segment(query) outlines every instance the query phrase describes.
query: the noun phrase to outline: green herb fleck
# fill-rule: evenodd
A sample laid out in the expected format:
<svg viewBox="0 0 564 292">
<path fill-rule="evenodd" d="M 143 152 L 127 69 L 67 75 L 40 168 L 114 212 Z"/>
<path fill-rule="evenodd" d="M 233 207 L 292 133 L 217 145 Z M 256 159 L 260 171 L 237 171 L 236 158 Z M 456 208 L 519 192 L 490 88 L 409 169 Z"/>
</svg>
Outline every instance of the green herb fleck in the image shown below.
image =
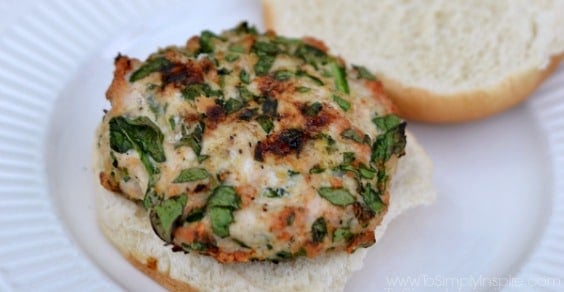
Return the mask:
<svg viewBox="0 0 564 292">
<path fill-rule="evenodd" d="M 202 219 L 205 215 L 205 209 L 201 208 L 194 208 L 188 213 L 186 218 L 185 221 L 189 223 L 198 221 Z"/>
<path fill-rule="evenodd" d="M 249 101 L 254 98 L 253 94 L 244 86 L 239 86 L 238 89 L 239 95 L 243 101 Z"/>
<path fill-rule="evenodd" d="M 262 41 L 259 41 L 255 42 L 252 48 L 252 49 L 256 54 L 260 56 L 271 55 L 275 55 L 279 52 L 278 47 L 274 43 Z"/>
<path fill-rule="evenodd" d="M 173 64 L 164 57 L 160 57 L 153 59 L 146 62 L 138 69 L 131 74 L 129 81 L 131 82 L 135 82 L 146 77 L 152 73 L 163 70 L 171 66 Z"/>
<path fill-rule="evenodd" d="M 361 163 L 358 168 L 360 176 L 363 178 L 368 179 L 373 179 L 376 173 L 376 170 Z"/>
<path fill-rule="evenodd" d="M 406 143 L 405 128 L 406 124 L 403 122 L 393 127 L 387 129 L 386 132 L 376 137 L 376 139 L 372 146 L 372 150 L 371 161 L 378 163 L 383 163 L 388 160 L 391 156 L 395 154 L 399 156 L 404 154 Z"/>
<path fill-rule="evenodd" d="M 181 91 L 181 92 L 184 99 L 194 101 L 197 97 L 205 95 L 205 93 L 201 84 L 191 84 L 187 86 Z"/>
<path fill-rule="evenodd" d="M 230 186 L 220 185 L 213 190 L 212 194 L 208 200 L 207 205 L 208 211 L 210 215 L 210 219 L 213 233 L 223 238 L 229 236 L 229 226 L 233 221 L 232 211 L 239 209 L 240 199 L 234 188 Z"/>
<path fill-rule="evenodd" d="M 202 163 L 204 161 L 209 158 L 209 155 L 198 155 L 197 158 L 198 163 Z"/>
<path fill-rule="evenodd" d="M 220 185 L 214 189 L 211 195 L 208 200 L 207 205 L 208 208 L 221 207 L 229 208 L 235 210 L 239 208 L 240 199 L 233 187 L 224 185 Z"/>
<path fill-rule="evenodd" d="M 339 206 L 346 206 L 351 204 L 355 202 L 355 198 L 353 196 L 348 190 L 343 188 L 322 187 L 318 189 L 318 194 L 322 197 L 327 200 L 334 205 Z"/>
<path fill-rule="evenodd" d="M 266 55 L 259 57 L 259 58 L 257 62 L 254 66 L 254 68 L 256 75 L 260 76 L 268 74 L 269 71 L 273 64 L 275 60 L 275 58 L 271 56 Z"/>
<path fill-rule="evenodd" d="M 249 73 L 245 70 L 244 69 L 240 71 L 240 76 L 239 76 L 241 81 L 246 84 L 249 84 L 250 82 L 250 77 Z"/>
<path fill-rule="evenodd" d="M 326 169 L 319 166 L 320 165 L 316 165 L 312 167 L 309 171 L 310 174 L 316 174 L 323 173 L 325 170 Z"/>
<path fill-rule="evenodd" d="M 350 165 L 355 159 L 355 153 L 353 152 L 344 152 L 343 155 L 343 160 L 342 164 L 345 165 Z"/>
<path fill-rule="evenodd" d="M 273 120 L 272 122 L 271 118 L 266 115 L 260 115 L 255 119 L 259 124 L 261 127 L 267 134 L 271 132 L 274 127 Z"/>
<path fill-rule="evenodd" d="M 381 211 L 386 206 L 380 198 L 379 194 L 373 188 L 372 190 L 371 184 L 368 184 L 364 186 L 362 192 L 361 190 L 361 195 L 364 201 L 369 208 L 375 213 L 377 213 Z"/>
<path fill-rule="evenodd" d="M 222 238 L 229 236 L 229 227 L 234 221 L 231 209 L 220 207 L 212 208 L 209 211 L 212 230 L 214 234 Z"/>
<path fill-rule="evenodd" d="M 286 70 L 279 70 L 274 73 L 274 79 L 276 79 L 278 81 L 285 81 L 290 79 L 295 75 L 291 72 Z"/>
<path fill-rule="evenodd" d="M 349 228 L 338 228 L 334 231 L 333 236 L 333 242 L 347 242 L 351 239 L 353 235 L 350 230 Z"/>
<path fill-rule="evenodd" d="M 158 236 L 166 242 L 172 242 L 172 233 L 177 222 L 183 212 L 185 204 L 186 206 L 187 196 L 185 195 L 181 195 L 176 197 L 168 199 L 162 201 L 157 205 L 150 211 L 150 220 L 153 227 Z"/>
<path fill-rule="evenodd" d="M 362 66 L 353 65 L 352 67 L 358 72 L 358 77 L 356 78 L 363 79 L 364 79 L 372 81 L 376 80 L 376 78 L 366 67 Z"/>
<path fill-rule="evenodd" d="M 306 87 L 302 86 L 300 86 L 296 88 L 296 91 L 300 93 L 306 93 L 311 91 L 311 88 Z"/>
<path fill-rule="evenodd" d="M 205 179 L 209 177 L 209 174 L 206 169 L 194 167 L 195 168 L 183 169 L 178 176 L 174 179 L 173 183 L 183 183 L 196 181 Z"/>
<path fill-rule="evenodd" d="M 312 239 L 313 243 L 321 243 L 327 234 L 327 228 L 325 219 L 322 217 L 318 217 L 314 222 L 311 227 Z"/>
<path fill-rule="evenodd" d="M 322 86 L 324 85 L 324 82 L 320 79 L 312 75 L 307 73 L 308 72 L 302 71 L 301 70 L 296 72 L 296 76 L 305 77 L 306 77 L 317 85 Z"/>
<path fill-rule="evenodd" d="M 238 44 L 233 44 L 229 46 L 228 49 L 230 52 L 239 53 L 245 53 L 246 51 L 244 47 Z"/>
<path fill-rule="evenodd" d="M 304 115 L 309 116 L 315 116 L 319 114 L 323 107 L 321 103 L 319 102 L 315 102 L 313 103 L 304 105 L 301 110 Z"/>
<path fill-rule="evenodd" d="M 270 198 L 280 198 L 287 194 L 288 192 L 283 188 L 267 188 L 262 192 L 263 196 Z"/>
<path fill-rule="evenodd" d="M 340 91 L 349 94 L 349 88 L 348 83 L 346 77 L 346 73 L 345 68 L 342 67 L 337 64 L 337 62 L 332 62 L 331 65 L 331 70 L 333 75 L 335 79 L 335 88 Z"/>
<path fill-rule="evenodd" d="M 227 112 L 225 113 L 230 114 L 239 111 L 242 107 L 243 109 L 244 104 L 243 102 L 237 99 L 231 98 L 230 97 L 223 105 L 223 109 Z"/>
<path fill-rule="evenodd" d="M 349 128 L 347 129 L 341 133 L 341 137 L 354 141 L 358 143 L 363 143 L 364 140 L 363 139 L 358 133 L 358 132 L 351 128 Z"/>
<path fill-rule="evenodd" d="M 345 112 L 349 110 L 351 105 L 349 104 L 351 103 L 337 95 L 333 94 L 333 99 L 339 106 Z"/>
<path fill-rule="evenodd" d="M 219 39 L 219 37 L 210 31 L 206 30 L 201 33 L 201 34 L 199 42 L 200 46 L 200 53 L 212 53 L 214 50 L 215 45 L 214 47 L 213 39 Z"/>
<path fill-rule="evenodd" d="M 379 130 L 383 131 L 387 131 L 391 129 L 396 127 L 402 123 L 402 120 L 397 116 L 393 114 L 387 114 L 389 115 L 382 116 L 378 116 L 372 119 L 373 122 Z"/>
<path fill-rule="evenodd" d="M 228 54 L 225 56 L 225 60 L 228 62 L 233 62 L 239 59 L 239 55 L 233 54 Z"/>
<path fill-rule="evenodd" d="M 289 169 L 288 172 L 288 174 L 290 177 L 295 176 L 300 174 L 300 172 Z"/>
<path fill-rule="evenodd" d="M 201 153 L 201 151 L 202 145 L 201 147 L 203 132 L 204 132 L 205 124 L 202 122 L 198 122 L 194 128 L 193 132 L 189 134 L 184 136 L 174 145 L 175 147 L 176 148 L 185 146 L 189 146 L 194 152 L 198 157 Z"/>
<path fill-rule="evenodd" d="M 150 159 L 156 162 L 164 162 L 166 159 L 164 150 L 162 145 L 164 137 L 157 125 L 152 122 L 148 117 L 138 117 L 134 119 L 130 119 L 120 116 L 111 119 L 109 123 L 110 137 L 110 145 L 111 149 L 119 153 L 124 153 L 130 150 L 134 150 L 138 153 L 143 164 L 149 175 L 151 181 L 153 176 L 157 171 Z"/>
</svg>

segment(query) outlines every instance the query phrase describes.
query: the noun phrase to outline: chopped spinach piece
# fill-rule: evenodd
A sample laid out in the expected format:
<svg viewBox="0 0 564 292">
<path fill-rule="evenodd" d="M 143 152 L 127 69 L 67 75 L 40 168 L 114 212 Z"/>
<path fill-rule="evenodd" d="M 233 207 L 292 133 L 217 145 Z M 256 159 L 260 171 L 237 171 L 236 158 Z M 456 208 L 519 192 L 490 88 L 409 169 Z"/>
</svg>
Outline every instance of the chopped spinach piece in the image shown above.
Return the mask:
<svg viewBox="0 0 564 292">
<path fill-rule="evenodd" d="M 368 179 L 373 179 L 376 173 L 376 170 L 361 163 L 358 168 L 360 176 L 363 178 Z"/>
<path fill-rule="evenodd" d="M 238 89 L 239 95 L 243 101 L 249 101 L 254 98 L 253 94 L 244 86 L 239 86 Z"/>
<path fill-rule="evenodd" d="M 352 140 L 358 143 L 363 143 L 363 137 L 361 137 L 358 133 L 358 132 L 351 128 L 349 128 L 347 129 L 341 133 L 341 137 L 345 138 L 346 139 Z"/>
<path fill-rule="evenodd" d="M 333 99 L 339 106 L 345 112 L 349 110 L 351 105 L 350 102 L 342 98 L 337 95 L 333 94 Z"/>
<path fill-rule="evenodd" d="M 255 119 L 259 124 L 261 127 L 267 134 L 271 132 L 274 127 L 274 125 L 272 119 L 266 115 L 260 115 Z"/>
<path fill-rule="evenodd" d="M 323 173 L 325 170 L 326 169 L 319 166 L 320 165 L 316 165 L 312 167 L 309 171 L 310 174 L 316 174 Z"/>
<path fill-rule="evenodd" d="M 376 78 L 371 71 L 366 68 L 367 67 L 354 65 L 352 66 L 358 73 L 358 79 L 365 79 L 371 81 L 377 80 L 376 79 Z"/>
<path fill-rule="evenodd" d="M 339 206 L 346 206 L 351 204 L 355 202 L 355 199 L 351 193 L 347 189 L 343 188 L 322 187 L 317 190 L 319 195 L 334 205 Z"/>
<path fill-rule="evenodd" d="M 296 88 L 296 91 L 300 93 L 306 93 L 311 91 L 311 88 L 306 87 L 302 86 L 300 86 Z"/>
<path fill-rule="evenodd" d="M 197 158 L 198 163 L 200 163 L 204 161 L 209 158 L 209 155 L 198 155 Z"/>
<path fill-rule="evenodd" d="M 240 100 L 232 98 L 230 98 L 223 104 L 223 108 L 227 114 L 230 114 L 239 111 L 240 109 L 244 107 L 244 103 Z"/>
<path fill-rule="evenodd" d="M 149 175 L 151 183 L 153 177 L 157 170 L 149 158 L 156 162 L 164 162 L 166 159 L 164 150 L 162 145 L 164 137 L 157 125 L 152 122 L 148 117 L 138 117 L 134 119 L 128 119 L 122 116 L 114 117 L 109 121 L 110 141 L 110 145 L 111 149 L 119 153 L 124 153 L 130 150 L 135 150 L 138 154 Z"/>
<path fill-rule="evenodd" d="M 323 51 L 311 45 L 302 42 L 299 44 L 294 53 L 295 56 L 302 59 L 306 63 L 311 65 L 315 68 L 317 68 L 319 64 L 325 64 L 328 60 L 327 54 Z"/>
<path fill-rule="evenodd" d="M 238 44 L 233 44 L 229 46 L 228 49 L 230 52 L 239 53 L 245 53 L 246 51 L 244 47 Z"/>
<path fill-rule="evenodd" d="M 206 242 L 195 241 L 191 243 L 181 243 L 183 249 L 185 250 L 204 251 L 209 249 L 209 244 L 205 243 Z"/>
<path fill-rule="evenodd" d="M 205 209 L 201 208 L 196 208 L 194 209 L 193 209 L 188 213 L 186 218 L 185 221 L 191 223 L 191 222 L 195 222 L 200 220 L 204 217 L 205 213 Z"/>
<path fill-rule="evenodd" d="M 262 194 L 263 194 L 263 196 L 270 198 L 278 198 L 282 197 L 288 193 L 284 188 L 271 188 L 269 187 L 264 190 Z"/>
<path fill-rule="evenodd" d="M 249 84 L 250 82 L 250 76 L 248 72 L 246 70 L 242 69 L 239 76 L 241 81 L 246 84 Z"/>
<path fill-rule="evenodd" d="M 402 123 L 402 120 L 397 116 L 393 114 L 387 114 L 389 115 L 382 116 L 378 116 L 372 119 L 373 122 L 379 130 L 383 131 L 387 131 L 391 129 L 396 127 Z"/>
<path fill-rule="evenodd" d="M 309 116 L 315 116 L 319 114 L 323 107 L 321 103 L 319 102 L 315 102 L 311 104 L 307 104 L 302 107 L 301 111 L 304 115 Z"/>
<path fill-rule="evenodd" d="M 145 194 L 144 193 L 143 204 L 144 208 L 148 210 L 158 204 L 162 199 L 162 197 L 157 194 L 154 189 L 151 185 L 151 181 L 147 190 Z"/>
<path fill-rule="evenodd" d="M 209 210 L 209 211 L 212 230 L 214 234 L 222 238 L 229 236 L 229 226 L 235 221 L 232 214 L 232 210 L 222 207 L 216 207 Z"/>
<path fill-rule="evenodd" d="M 293 258 L 293 256 L 291 252 L 287 251 L 281 251 L 277 253 L 276 252 L 276 256 L 281 259 L 289 259 Z"/>
<path fill-rule="evenodd" d="M 314 222 L 311 227 L 312 239 L 313 243 L 321 243 L 327 234 L 327 229 L 326 222 L 324 218 L 325 217 L 318 217 Z"/>
<path fill-rule="evenodd" d="M 195 168 L 183 169 L 178 176 L 174 179 L 173 183 L 183 183 L 196 181 L 205 179 L 209 177 L 209 174 L 206 169 L 194 167 Z"/>
<path fill-rule="evenodd" d="M 176 126 L 175 118 L 174 116 L 170 116 L 168 120 L 169 124 L 171 128 L 171 130 L 174 130 Z"/>
<path fill-rule="evenodd" d="M 260 56 L 258 60 L 254 66 L 254 68 L 256 75 L 260 76 L 268 74 L 269 71 L 273 64 L 276 58 L 268 55 L 264 55 L 266 56 Z"/>
<path fill-rule="evenodd" d="M 187 86 L 181 91 L 181 92 L 184 99 L 190 100 L 192 101 L 196 99 L 196 97 L 197 97 L 201 96 L 206 94 L 205 93 L 201 84 L 191 84 Z"/>
<path fill-rule="evenodd" d="M 173 64 L 167 59 L 163 57 L 158 57 L 151 60 L 146 61 L 140 68 L 133 72 L 129 79 L 130 82 L 134 82 L 144 78 L 151 74 L 155 72 L 164 70 Z"/>
<path fill-rule="evenodd" d="M 257 55 L 262 56 L 271 55 L 269 56 L 276 55 L 279 51 L 278 46 L 272 42 L 258 41 L 256 42 L 255 42 L 252 48 L 253 52 L 255 52 Z"/>
<path fill-rule="evenodd" d="M 295 176 L 300 174 L 300 172 L 289 169 L 288 172 L 288 174 L 290 177 Z"/>
<path fill-rule="evenodd" d="M 279 70 L 274 73 L 274 79 L 276 79 L 278 81 L 285 81 L 290 79 L 295 75 L 291 72 L 286 70 Z"/>
<path fill-rule="evenodd" d="M 240 198 L 233 187 L 224 185 L 220 185 L 214 189 L 211 195 L 208 200 L 207 205 L 208 208 L 220 207 L 224 207 L 233 210 L 239 209 Z"/>
<path fill-rule="evenodd" d="M 210 215 L 210 219 L 213 233 L 223 238 L 229 236 L 229 226 L 233 221 L 233 217 L 232 212 L 239 209 L 240 198 L 233 187 L 224 185 L 220 185 L 213 190 L 212 194 L 208 200 L 207 205 L 208 211 Z"/>
<path fill-rule="evenodd" d="M 153 228 L 158 236 L 166 242 L 172 242 L 172 234 L 178 220 L 182 215 L 187 199 L 187 195 L 181 195 L 176 197 L 170 198 L 162 201 L 157 205 L 153 207 L 150 212 L 150 220 Z"/>
<path fill-rule="evenodd" d="M 175 144 L 175 148 L 186 146 L 190 147 L 198 157 L 201 153 L 201 150 L 202 146 L 201 146 L 203 134 L 205 128 L 205 124 L 202 122 L 198 122 L 200 123 L 197 123 L 192 132 L 191 134 L 185 135 Z"/>
<path fill-rule="evenodd" d="M 351 239 L 353 235 L 350 230 L 349 228 L 337 228 L 333 233 L 333 239 L 332 237 L 333 242 L 343 242 L 341 241 L 347 242 Z"/>
<path fill-rule="evenodd" d="M 202 53 L 210 53 L 214 52 L 215 46 L 213 42 L 213 39 L 219 39 L 219 37 L 210 31 L 206 30 L 201 33 L 201 34 L 199 42 L 200 48 L 199 52 Z"/>
<path fill-rule="evenodd" d="M 348 94 L 350 93 L 348 84 L 346 74 L 345 68 L 342 67 L 337 64 L 337 62 L 332 62 L 331 65 L 331 69 L 333 76 L 335 79 L 335 88 L 340 91 Z"/>
<path fill-rule="evenodd" d="M 355 153 L 353 152 L 344 152 L 343 155 L 343 160 L 342 165 L 350 165 L 355 159 Z"/>
<path fill-rule="evenodd" d="M 372 146 L 372 150 L 371 161 L 377 163 L 385 163 L 391 156 L 395 154 L 399 156 L 403 155 L 405 150 L 406 142 L 405 130 L 406 124 L 403 122 L 391 128 L 390 128 L 384 133 L 377 136 L 375 141 Z"/>
<path fill-rule="evenodd" d="M 239 59 L 239 55 L 233 54 L 228 54 L 225 56 L 225 60 L 228 62 L 233 62 Z"/>
<path fill-rule="evenodd" d="M 316 85 L 323 86 L 324 84 L 324 82 L 320 79 L 312 75 L 307 73 L 307 72 L 299 70 L 299 71 L 296 72 L 296 76 L 302 77 L 306 77 L 310 80 L 313 81 Z"/>
<path fill-rule="evenodd" d="M 361 192 L 361 195 L 366 205 L 375 213 L 377 213 L 381 211 L 386 206 L 382 200 L 381 201 L 380 196 L 378 192 L 373 189 L 372 190 L 371 184 L 366 184 L 363 188 Z"/>
</svg>

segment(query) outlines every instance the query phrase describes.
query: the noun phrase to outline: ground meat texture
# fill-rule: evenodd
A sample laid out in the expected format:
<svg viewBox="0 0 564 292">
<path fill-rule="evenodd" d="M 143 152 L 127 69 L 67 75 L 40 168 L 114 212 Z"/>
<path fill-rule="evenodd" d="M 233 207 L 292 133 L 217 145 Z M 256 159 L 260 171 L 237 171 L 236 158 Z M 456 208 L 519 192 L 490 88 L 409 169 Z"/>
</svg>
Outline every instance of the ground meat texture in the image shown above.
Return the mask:
<svg viewBox="0 0 564 292">
<path fill-rule="evenodd" d="M 262 34 L 243 22 L 235 28 L 221 33 L 206 31 L 189 39 L 185 46 L 170 46 L 156 52 L 143 61 L 121 55 L 116 56 L 114 78 L 106 95 L 111 104 L 102 121 L 98 150 L 104 161 L 99 178 L 102 186 L 142 205 L 148 212 L 154 231 L 175 251 L 190 252 L 210 256 L 221 262 L 280 261 L 302 256 L 315 257 L 329 250 L 349 252 L 374 244 L 374 231 L 386 213 L 389 200 L 388 186 L 405 143 L 405 123 L 394 115 L 378 81 L 362 79 L 350 65 L 332 55 L 323 43 L 312 38 L 294 39 L 280 37 L 273 33 Z"/>
</svg>

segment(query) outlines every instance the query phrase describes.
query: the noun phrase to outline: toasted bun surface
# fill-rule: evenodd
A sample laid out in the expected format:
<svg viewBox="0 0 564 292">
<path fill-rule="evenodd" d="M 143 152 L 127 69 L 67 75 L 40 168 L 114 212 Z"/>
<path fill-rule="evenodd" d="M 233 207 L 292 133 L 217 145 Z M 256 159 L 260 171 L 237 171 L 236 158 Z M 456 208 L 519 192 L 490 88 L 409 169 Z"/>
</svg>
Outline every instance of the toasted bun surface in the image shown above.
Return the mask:
<svg viewBox="0 0 564 292">
<path fill-rule="evenodd" d="M 169 290 L 253 291 L 341 291 L 352 272 L 361 268 L 367 249 L 361 248 L 351 254 L 341 253 L 331 253 L 312 259 L 300 257 L 295 260 L 276 264 L 269 262 L 261 262 L 237 264 L 222 264 L 210 257 L 194 254 L 186 254 L 182 252 L 173 252 L 169 246 L 164 246 L 162 240 L 155 235 L 144 209 L 140 206 L 120 196 L 107 191 L 100 186 L 97 196 L 97 207 L 101 229 L 110 241 L 139 269 Z M 388 223 L 404 211 L 410 208 L 431 203 L 436 197 L 432 182 L 432 164 L 425 152 L 412 135 L 408 134 L 407 139 L 406 155 L 399 160 L 396 175 L 392 178 L 389 210 L 375 233 L 377 240 L 382 236 Z M 99 158 L 94 159 L 98 167 Z"/>
<path fill-rule="evenodd" d="M 557 66 L 564 50 L 564 1 L 449 1 L 443 0 L 417 1 L 340 1 L 291 0 L 287 1 L 263 0 L 266 27 L 291 36 L 314 35 L 322 40 L 337 53 L 354 63 L 362 64 L 374 70 L 401 113 L 405 118 L 429 122 L 456 122 L 482 118 L 504 110 L 518 103 L 530 95 Z"/>
</svg>

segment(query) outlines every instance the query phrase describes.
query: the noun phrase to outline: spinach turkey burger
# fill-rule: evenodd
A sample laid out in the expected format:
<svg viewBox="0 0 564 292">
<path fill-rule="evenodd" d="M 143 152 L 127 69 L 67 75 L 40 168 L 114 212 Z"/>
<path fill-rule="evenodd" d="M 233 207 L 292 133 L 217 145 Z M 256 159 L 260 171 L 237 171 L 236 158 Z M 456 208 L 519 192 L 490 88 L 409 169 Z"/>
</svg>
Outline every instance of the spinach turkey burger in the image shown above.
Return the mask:
<svg viewBox="0 0 564 292">
<path fill-rule="evenodd" d="M 106 94 L 111 107 L 104 115 L 97 137 L 98 177 L 102 186 L 135 206 L 137 219 L 146 221 L 163 248 L 173 253 L 214 259 L 218 263 L 264 262 L 284 264 L 297 258 L 318 258 L 330 253 L 348 254 L 375 244 L 375 231 L 388 211 L 390 203 L 390 185 L 400 158 L 406 154 L 406 123 L 394 114 L 379 81 L 365 67 L 346 64 L 344 60 L 330 54 L 323 43 L 313 38 L 294 39 L 277 36 L 274 32 L 260 33 L 254 28 L 243 23 L 233 29 L 217 34 L 207 31 L 189 39 L 185 46 L 169 46 L 151 54 L 144 62 L 121 55 L 116 56 L 114 78 Z M 101 216 L 110 216 L 112 206 L 106 206 Z M 149 267 L 146 258 L 137 262 Z M 132 250 L 120 248 L 131 256 Z M 151 257 L 158 263 L 159 255 Z"/>
</svg>

